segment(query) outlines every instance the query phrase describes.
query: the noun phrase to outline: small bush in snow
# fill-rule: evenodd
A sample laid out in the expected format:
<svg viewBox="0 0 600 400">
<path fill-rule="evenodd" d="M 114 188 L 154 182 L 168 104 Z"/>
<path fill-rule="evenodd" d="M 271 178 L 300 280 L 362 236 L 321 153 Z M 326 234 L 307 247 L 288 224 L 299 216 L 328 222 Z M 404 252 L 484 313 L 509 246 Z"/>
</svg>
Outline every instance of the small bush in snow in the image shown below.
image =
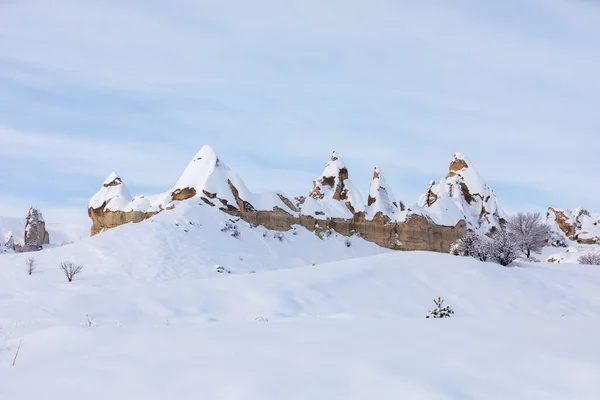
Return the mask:
<svg viewBox="0 0 600 400">
<path fill-rule="evenodd" d="M 350 239 L 348 238 L 346 238 L 344 242 L 345 246 L 349 248 L 350 246 L 351 248 L 352 243 Z"/>
<path fill-rule="evenodd" d="M 600 265 L 600 253 L 596 252 L 590 252 L 590 253 L 583 255 L 578 258 L 578 262 L 581 264 L 590 265 Z"/>
<path fill-rule="evenodd" d="M 521 248 L 519 244 L 515 242 L 514 238 L 505 230 L 502 230 L 495 233 L 492 238 L 492 253 L 493 259 L 503 266 L 508 266 L 520 256 L 521 252 Z"/>
<path fill-rule="evenodd" d="M 486 236 L 473 232 L 468 232 L 452 246 L 451 253 L 455 255 L 472 257 L 480 260 L 481 261 L 487 261 L 493 252 L 491 239 Z"/>
<path fill-rule="evenodd" d="M 283 241 L 285 237 L 283 233 L 281 232 L 277 232 L 273 234 L 273 237 L 281 242 L 283 242 Z"/>
<path fill-rule="evenodd" d="M 34 271 L 35 271 L 37 266 L 37 262 L 35 258 L 33 257 L 28 257 L 26 261 L 26 273 L 27 271 L 28 275 L 32 275 Z"/>
<path fill-rule="evenodd" d="M 268 236 L 268 232 L 266 231 L 264 231 L 262 236 L 264 237 L 262 238 L 267 238 Z"/>
<path fill-rule="evenodd" d="M 507 231 L 512 238 L 513 242 L 517 245 L 522 253 L 526 258 L 530 258 L 532 252 L 539 253 L 550 239 L 550 228 L 544 223 L 540 213 L 518 213 L 510 218 L 506 227 Z"/>
<path fill-rule="evenodd" d="M 444 300 L 439 297 L 433 301 L 436 307 L 432 310 L 429 311 L 429 315 L 426 316 L 426 318 L 448 318 L 454 314 L 454 310 L 449 306 L 443 306 Z"/>
<path fill-rule="evenodd" d="M 67 278 L 68 282 L 72 282 L 73 279 L 75 275 L 79 274 L 82 270 L 83 269 L 83 265 L 74 263 L 74 262 L 69 261 L 65 261 L 61 263 L 61 269 Z"/>
</svg>

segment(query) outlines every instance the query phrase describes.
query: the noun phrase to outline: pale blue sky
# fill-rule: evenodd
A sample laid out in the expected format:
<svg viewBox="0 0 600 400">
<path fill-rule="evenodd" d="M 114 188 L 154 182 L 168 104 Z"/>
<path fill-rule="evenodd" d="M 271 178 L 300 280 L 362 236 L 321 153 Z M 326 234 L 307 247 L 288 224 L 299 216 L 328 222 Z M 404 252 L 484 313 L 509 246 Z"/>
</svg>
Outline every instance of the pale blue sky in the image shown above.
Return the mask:
<svg viewBox="0 0 600 400">
<path fill-rule="evenodd" d="M 85 218 L 87 202 L 112 170 L 120 172 L 133 195 L 168 190 L 203 143 L 211 144 L 223 160 L 240 173 L 252 191 L 281 190 L 290 195 L 307 194 L 333 149 L 339 152 L 349 166 L 351 178 L 366 196 L 373 165 L 380 164 L 398 199 L 412 204 L 427 187 L 428 180 L 442 178 L 455 151 L 465 153 L 497 192 L 507 211 L 583 206 L 600 211 L 600 157 L 600 3 L 594 1 L 558 0 L 487 1 L 297 0 L 220 1 L 45 0 L 0 1 L 0 215 L 24 214 L 31 203 L 43 208 L 48 219 Z"/>
</svg>

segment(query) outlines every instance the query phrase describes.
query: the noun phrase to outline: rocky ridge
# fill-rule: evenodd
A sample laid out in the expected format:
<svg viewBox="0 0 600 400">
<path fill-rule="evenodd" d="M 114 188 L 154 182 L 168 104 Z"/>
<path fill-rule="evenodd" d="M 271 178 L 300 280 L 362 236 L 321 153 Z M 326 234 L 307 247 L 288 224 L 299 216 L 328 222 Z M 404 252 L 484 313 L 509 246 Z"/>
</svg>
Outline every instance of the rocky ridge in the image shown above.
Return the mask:
<svg viewBox="0 0 600 400">
<path fill-rule="evenodd" d="M 380 168 L 375 168 L 366 203 L 350 179 L 349 171 L 339 154 L 333 152 L 323 171 L 313 182 L 312 188 L 307 195 L 292 199 L 279 192 L 259 194 L 250 192 L 239 175 L 220 160 L 212 148 L 204 146 L 188 165 L 177 182 L 169 191 L 156 195 L 131 197 L 121 178 L 115 173 L 111 174 L 90 202 L 88 212 L 93 223 L 91 235 L 130 222 L 140 222 L 158 213 L 172 208 L 182 201 L 197 201 L 199 205 L 213 207 L 230 214 L 238 216 L 250 223 L 281 231 L 289 230 L 295 225 L 303 226 L 321 236 L 332 229 L 344 235 L 359 235 L 366 240 L 391 249 L 447 251 L 453 242 L 470 229 L 487 233 L 502 226 L 506 217 L 499 205 L 494 191 L 488 187 L 466 158 L 457 153 L 451 163 L 449 174 L 437 184 L 432 183 L 418 203 L 408 207 L 396 199 Z"/>
</svg>

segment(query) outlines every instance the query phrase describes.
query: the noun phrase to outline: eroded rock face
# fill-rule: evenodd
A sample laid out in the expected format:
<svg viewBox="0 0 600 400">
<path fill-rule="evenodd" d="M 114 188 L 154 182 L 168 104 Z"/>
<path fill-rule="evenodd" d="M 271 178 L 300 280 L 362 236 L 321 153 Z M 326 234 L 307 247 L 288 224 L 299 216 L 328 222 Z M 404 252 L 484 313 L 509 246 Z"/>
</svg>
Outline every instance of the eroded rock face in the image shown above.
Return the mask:
<svg viewBox="0 0 600 400">
<path fill-rule="evenodd" d="M 547 222 L 552 230 L 556 233 L 562 234 L 567 239 L 583 244 L 593 244 L 600 243 L 600 214 L 593 214 L 584 209 L 565 210 L 549 207 L 547 215 Z"/>
<path fill-rule="evenodd" d="M 238 216 L 255 225 L 262 225 L 268 229 L 282 231 L 289 230 L 295 225 L 303 226 L 321 236 L 331 229 L 346 236 L 357 235 L 386 248 L 402 250 L 426 250 L 447 252 L 452 244 L 466 232 L 465 221 L 456 221 L 446 226 L 436 225 L 430 217 L 421 215 L 422 210 L 407 208 L 395 199 L 379 168 L 375 169 L 366 208 L 359 193 L 350 182 L 348 170 L 339 156 L 334 152 L 321 175 L 313 183 L 313 187 L 308 196 L 290 199 L 279 193 L 261 194 L 251 193 L 239 176 L 220 160 L 209 146 L 205 146 L 191 161 L 178 181 L 169 191 L 156 195 L 131 197 L 121 178 L 115 172 L 109 176 L 98 193 L 90 201 L 88 214 L 92 220 L 91 235 L 125 224 L 141 222 L 160 212 L 176 207 L 179 201 L 195 202 L 200 206 L 211 206 L 232 215 Z M 428 203 L 436 204 L 440 196 L 431 184 Z M 458 162 L 451 166 L 457 176 L 462 165 Z"/>
<path fill-rule="evenodd" d="M 156 214 L 158 211 L 140 211 L 128 208 L 135 204 L 120 176 L 114 172 L 108 176 L 101 188 L 91 199 L 88 208 L 88 215 L 92 221 L 91 237 L 105 230 L 113 228 L 131 222 L 138 223 Z M 140 196 L 137 201 L 142 201 L 144 196 Z"/>
<path fill-rule="evenodd" d="M 88 208 L 88 215 L 92 221 L 91 236 L 93 236 L 103 231 L 128 223 L 139 223 L 157 214 L 159 212 L 121 211 L 112 211 L 103 207 L 97 208 L 99 209 Z"/>
<path fill-rule="evenodd" d="M 355 188 L 349 178 L 349 172 L 339 155 L 333 151 L 329 162 L 327 163 L 323 172 L 317 179 L 313 181 L 313 188 L 310 192 L 307 198 L 302 198 L 302 201 L 297 203 L 301 213 L 304 215 L 311 216 L 327 215 L 333 218 L 351 218 L 357 213 L 366 211 L 361 195 Z"/>
<path fill-rule="evenodd" d="M 42 250 L 43 245 L 49 244 L 49 235 L 45 228 L 45 222 L 41 213 L 37 208 L 30 208 L 26 221 L 24 237 L 24 246 L 23 250 L 26 252 Z M 14 238 L 13 240 L 13 247 L 14 245 Z"/>
<path fill-rule="evenodd" d="M 468 231 L 463 220 L 453 227 L 435 225 L 426 218 L 418 215 L 410 215 L 405 222 L 391 223 L 387 220 L 367 220 L 364 213 L 359 213 L 353 218 L 349 220 L 337 218 L 323 219 L 307 216 L 294 217 L 284 212 L 256 212 L 252 213 L 236 212 L 228 212 L 254 225 L 259 225 L 271 230 L 286 231 L 291 229 L 293 225 L 300 225 L 320 236 L 325 231 L 331 229 L 345 236 L 359 235 L 364 239 L 386 248 L 397 250 L 420 250 L 424 251 L 449 252 L 451 246 Z"/>
<path fill-rule="evenodd" d="M 419 199 L 418 206 L 423 208 L 425 214 L 429 216 L 437 225 L 456 225 L 461 219 L 466 221 L 468 229 L 487 233 L 501 228 L 506 222 L 507 216 L 500 206 L 494 190 L 490 188 L 465 157 L 457 153 L 451 162 L 447 176 L 438 183 L 430 182 L 428 189 Z"/>
</svg>

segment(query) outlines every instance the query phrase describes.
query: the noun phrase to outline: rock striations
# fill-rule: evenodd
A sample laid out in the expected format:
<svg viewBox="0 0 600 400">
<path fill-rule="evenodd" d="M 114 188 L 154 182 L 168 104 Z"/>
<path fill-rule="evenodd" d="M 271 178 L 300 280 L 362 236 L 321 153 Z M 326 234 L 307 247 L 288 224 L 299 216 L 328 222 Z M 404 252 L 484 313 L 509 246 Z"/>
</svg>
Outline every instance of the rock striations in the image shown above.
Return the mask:
<svg viewBox="0 0 600 400">
<path fill-rule="evenodd" d="M 204 146 L 188 165 L 175 185 L 167 192 L 155 195 L 131 197 L 121 178 L 115 173 L 111 174 L 89 203 L 88 213 L 93 222 L 91 235 L 130 222 L 139 222 L 165 210 L 173 209 L 180 201 L 193 201 L 202 206 L 209 206 L 239 217 L 250 223 L 275 230 L 288 230 L 299 224 L 320 235 L 332 229 L 344 235 L 359 235 L 364 239 L 392 249 L 447 251 L 453 242 L 470 229 L 487 233 L 502 226 L 506 217 L 499 205 L 496 196 L 466 158 L 457 154 L 451 164 L 449 174 L 437 184 L 432 183 L 417 204 L 407 207 L 396 199 L 380 168 L 375 168 L 366 203 L 350 179 L 349 170 L 337 153 L 333 152 L 321 175 L 313 181 L 313 186 L 308 194 L 292 200 L 279 192 L 259 194 L 250 192 L 238 174 L 223 163 L 210 146 Z"/>
</svg>

